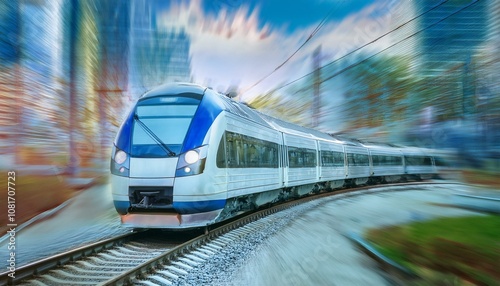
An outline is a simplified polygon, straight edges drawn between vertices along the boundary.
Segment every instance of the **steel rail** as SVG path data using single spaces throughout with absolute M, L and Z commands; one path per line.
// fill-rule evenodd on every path
M 136 238 L 141 235 L 141 232 L 133 232 L 109 239 L 108 239 L 84 246 L 49 257 L 40 260 L 15 269 L 15 279 L 8 276 L 9 272 L 0 273 L 0 285 L 13 285 L 21 281 L 44 273 L 55 268 L 77 260 L 83 258 L 87 257 L 96 253 L 121 244 Z
M 450 182 L 413 181 L 411 182 L 372 185 L 340 189 L 309 196 L 275 205 L 259 211 L 243 214 L 236 218 L 219 223 L 214 230 L 206 229 L 206 233 L 170 249 L 156 257 L 154 257 L 99 285 L 131 285 L 133 279 L 146 277 L 148 273 L 152 273 L 158 268 L 174 261 L 183 255 L 188 253 L 230 231 L 272 214 L 310 201 L 332 196 L 338 196 L 338 199 L 354 196 L 362 195 L 367 193 L 399 191 L 396 189 L 386 189 L 391 187 L 430 184 L 450 184 Z M 125 242 L 132 241 L 143 236 L 145 232 L 133 232 L 98 242 L 46 258 L 29 264 L 16 269 L 15 278 L 8 277 L 9 272 L 0 273 L 0 285 L 13 285 L 30 278 L 37 277 L 51 270 L 93 255 L 108 249 L 124 244 Z M 379 189 L 375 190 L 365 191 L 368 189 Z
M 159 256 L 151 259 L 119 275 L 114 278 L 100 284 L 100 286 L 117 285 L 134 285 L 134 279 L 146 279 L 148 275 L 155 273 L 159 269 L 170 264 L 178 258 L 195 250 L 199 247 L 233 230 L 274 213 L 311 201 L 332 196 L 339 196 L 339 199 L 377 192 L 387 192 L 398 191 L 391 189 L 387 190 L 388 187 L 416 185 L 429 184 L 443 184 L 438 182 L 432 182 L 420 181 L 418 182 L 411 182 L 388 184 L 373 185 L 330 191 L 310 196 L 279 204 L 262 210 L 247 214 L 240 218 L 233 220 L 202 235 L 171 249 Z M 378 191 L 371 190 L 367 193 L 366 189 L 375 189 L 379 189 Z

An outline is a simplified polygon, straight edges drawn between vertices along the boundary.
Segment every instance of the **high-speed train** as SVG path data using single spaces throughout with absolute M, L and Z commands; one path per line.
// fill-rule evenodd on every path
M 114 204 L 124 226 L 136 228 L 157 228 L 180 229 L 203 227 L 264 205 L 341 187 L 386 182 L 394 182 L 411 177 L 419 179 L 433 176 L 437 171 L 433 156 L 421 149 L 362 143 L 351 140 L 343 140 L 318 131 L 293 124 L 268 116 L 216 92 L 211 89 L 188 83 L 176 83 L 159 86 L 141 96 L 120 128 L 115 139 L 111 159 L 111 179 Z

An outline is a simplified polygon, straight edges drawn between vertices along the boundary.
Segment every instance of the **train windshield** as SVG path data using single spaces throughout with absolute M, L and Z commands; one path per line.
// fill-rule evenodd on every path
M 200 101 L 199 99 L 187 96 L 170 96 L 166 97 L 156 97 L 139 101 L 136 108 L 134 118 L 132 141 L 131 156 L 144 158 L 153 157 L 153 158 L 174 156 L 180 152 L 184 139 Z

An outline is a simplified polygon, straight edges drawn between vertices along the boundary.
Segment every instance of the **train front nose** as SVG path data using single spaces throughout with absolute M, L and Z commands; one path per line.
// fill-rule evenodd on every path
M 202 176 L 192 175 L 179 177 L 180 170 L 184 170 L 186 167 L 179 168 L 179 164 L 183 167 L 185 160 L 182 153 L 180 157 L 162 158 L 131 158 L 129 183 L 127 188 L 128 196 L 128 205 L 125 212 L 120 213 L 122 224 L 129 227 L 150 228 L 191 228 L 204 226 L 208 224 L 213 223 L 224 207 L 225 203 L 225 194 L 217 194 L 221 196 L 214 199 L 214 195 L 200 193 L 203 189 Z M 194 166 L 196 162 L 188 166 L 194 170 L 203 170 Z
M 130 167 L 130 178 L 149 178 L 168 178 L 172 179 L 175 177 L 175 173 L 178 159 L 178 157 L 174 157 L 172 158 L 131 158 Z
M 175 211 L 173 207 L 174 184 L 174 180 L 178 158 L 131 158 L 130 178 L 128 194 L 130 201 L 130 212 L 157 211 L 171 212 Z

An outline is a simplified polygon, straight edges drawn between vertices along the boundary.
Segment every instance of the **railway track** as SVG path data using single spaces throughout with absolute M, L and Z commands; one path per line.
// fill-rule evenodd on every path
M 389 184 L 377 186 L 369 186 L 324 193 L 281 204 L 234 219 L 191 239 L 184 238 L 170 239 L 161 231 L 154 235 L 152 231 L 132 233 L 60 254 L 25 266 L 16 270 L 16 279 L 10 279 L 5 273 L 1 274 L 0 284 L 33 285 L 172 285 L 177 284 L 198 269 L 216 261 L 221 252 L 231 252 L 231 245 L 240 240 L 246 239 L 253 236 L 257 240 L 260 231 L 273 225 L 273 229 L 279 229 L 278 225 L 286 223 L 302 211 L 284 211 L 300 204 L 303 212 L 310 208 L 306 203 L 319 204 L 319 198 L 330 196 L 335 196 L 339 199 L 370 193 L 404 190 L 408 185 L 425 184 L 430 182 L 410 182 L 412 183 Z M 275 213 L 279 213 L 271 219 L 267 216 Z
M 157 237 L 149 238 L 147 232 L 132 232 L 130 233 L 65 252 L 24 266 L 15 270 L 15 279 L 7 277 L 6 273 L 1 274 L 0 285 L 16 285 L 95 285 L 112 278 L 122 272 L 164 252 L 178 244 L 173 240 L 169 242 L 162 241 Z

